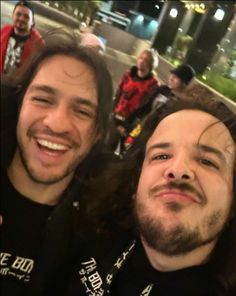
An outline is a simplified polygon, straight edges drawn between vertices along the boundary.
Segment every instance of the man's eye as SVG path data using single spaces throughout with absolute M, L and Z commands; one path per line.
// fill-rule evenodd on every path
M 48 98 L 38 97 L 32 97 L 32 100 L 37 103 L 44 104 L 51 104 L 51 102 Z
M 171 156 L 168 154 L 159 154 L 161 155 L 156 155 L 152 157 L 152 160 L 165 160 L 170 159 Z
M 200 163 L 206 166 L 212 167 L 216 169 L 219 169 L 219 166 L 212 161 L 208 159 L 202 158 L 201 160 L 200 158 Z
M 94 117 L 93 113 L 87 110 L 86 110 L 79 108 L 78 109 L 74 109 L 74 111 L 76 114 L 77 115 L 80 117 L 92 118 Z

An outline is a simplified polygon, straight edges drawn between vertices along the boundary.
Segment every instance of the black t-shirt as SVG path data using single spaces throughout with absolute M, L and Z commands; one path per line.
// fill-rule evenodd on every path
M 213 278 L 210 267 L 207 264 L 188 268 L 181 270 L 170 272 L 160 272 L 152 268 L 140 243 L 138 243 L 133 253 L 124 265 L 120 272 L 119 271 L 112 284 L 110 291 L 112 296 L 150 296 L 156 295 L 161 296 L 179 295 L 184 296 L 216 296 L 220 290 L 217 283 Z
M 19 66 L 21 60 L 21 56 L 24 48 L 24 45 L 27 40 L 30 36 L 31 35 L 23 36 L 22 36 L 15 34 L 14 29 L 13 31 L 8 41 L 8 42 L 5 59 L 4 64 L 4 73 L 9 73 L 17 67 Z
M 3 223 L 1 227 L 1 246 L 0 263 L 1 285 L 1 296 L 24 295 L 34 266 L 34 262 L 39 252 L 42 239 L 44 226 L 51 212 L 54 207 L 37 203 L 23 196 L 17 192 L 10 182 L 6 174 L 1 171 L 1 207 L 0 212 L 3 217 Z
M 95 252 L 91 252 L 89 248 L 82 250 L 78 248 L 79 255 L 88 253 L 77 267 L 69 283 L 66 296 L 89 295 L 87 296 L 98 295 L 125 296 L 206 296 L 221 296 L 226 294 L 223 288 L 216 278 L 210 264 L 205 264 L 171 272 L 159 272 L 152 267 L 139 240 L 132 249 L 133 242 L 126 243 L 114 240 L 106 243 L 108 243 L 106 248 L 102 247 L 100 252 L 95 250 L 99 249 L 99 244 L 94 246 Z M 106 295 L 106 290 L 110 291 Z

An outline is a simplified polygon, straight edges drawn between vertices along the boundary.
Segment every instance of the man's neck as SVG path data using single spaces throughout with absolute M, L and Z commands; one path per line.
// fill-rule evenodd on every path
M 207 262 L 212 251 L 215 246 L 216 242 L 217 241 L 214 241 L 210 243 L 200 247 L 188 253 L 174 256 L 169 256 L 159 252 L 150 247 L 143 239 L 141 241 L 149 261 L 153 268 L 159 271 L 165 272 L 178 270 L 186 268 L 203 264 Z
M 138 69 L 137 72 L 138 77 L 142 78 L 146 77 L 149 73 L 148 71 L 142 71 Z
M 61 195 L 69 184 L 73 176 L 69 176 L 58 182 L 54 184 L 49 184 L 51 185 L 39 183 L 31 179 L 25 169 L 17 152 L 16 152 L 10 165 L 7 171 L 8 176 L 12 184 L 19 193 L 28 198 L 34 201 L 42 204 L 53 205 L 57 204 Z

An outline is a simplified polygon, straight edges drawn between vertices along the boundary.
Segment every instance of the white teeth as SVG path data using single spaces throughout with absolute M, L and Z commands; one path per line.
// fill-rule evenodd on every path
M 41 146 L 46 147 L 53 150 L 58 150 L 62 151 L 67 150 L 67 147 L 61 144 L 53 143 L 46 140 L 41 139 L 37 139 L 37 141 Z

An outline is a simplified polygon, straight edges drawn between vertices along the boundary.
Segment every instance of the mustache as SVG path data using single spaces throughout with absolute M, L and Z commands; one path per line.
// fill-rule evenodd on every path
M 205 195 L 201 193 L 190 184 L 189 183 L 181 182 L 182 183 L 178 182 L 171 181 L 171 182 L 161 185 L 157 185 L 151 188 L 149 192 L 149 196 L 153 196 L 154 195 L 158 192 L 164 190 L 171 190 L 175 189 L 188 193 L 192 194 L 197 196 L 203 205 L 204 205 L 207 203 L 207 199 Z
M 67 142 L 72 146 L 74 147 L 78 147 L 79 145 L 80 144 L 72 139 L 72 138 L 69 134 L 65 132 L 66 133 L 57 133 L 53 131 L 49 128 L 48 127 L 46 128 L 40 129 L 32 127 L 28 129 L 27 134 L 29 137 L 33 137 L 37 135 L 39 132 L 43 134 L 43 135 L 47 135 L 57 139 L 61 139 L 66 141 Z

